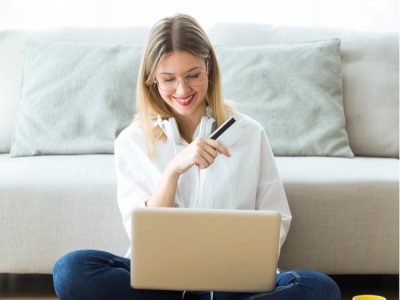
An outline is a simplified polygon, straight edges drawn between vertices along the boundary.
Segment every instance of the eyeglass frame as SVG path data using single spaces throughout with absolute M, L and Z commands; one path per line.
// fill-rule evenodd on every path
M 178 76 L 182 78 L 186 85 L 191 86 L 189 87 L 193 88 L 193 86 L 187 82 L 187 80 L 185 78 L 187 74 L 191 72 L 195 69 L 198 68 L 202 69 L 201 71 L 206 73 L 206 80 L 208 80 L 208 71 L 209 61 L 209 57 L 207 57 L 207 59 L 205 60 L 206 66 L 205 70 L 203 66 L 201 66 L 195 67 L 189 71 L 184 74 L 183 76 Z M 177 84 L 175 88 L 166 90 L 161 88 L 160 88 L 159 83 L 157 80 L 157 78 L 155 78 L 153 82 L 156 86 L 163 91 L 167 92 L 172 91 L 177 89 L 179 85 L 179 80 L 178 78 Z M 176 76 L 175 74 L 174 76 Z
M 163 91 L 172 91 L 177 89 L 179 85 L 179 83 L 182 79 L 185 83 L 185 84 L 193 88 L 192 84 L 190 84 L 186 78 L 191 71 L 192 73 L 195 69 L 199 68 L 202 73 L 203 71 L 206 75 L 206 80 L 208 80 L 208 74 L 207 70 L 203 69 L 205 68 L 201 66 L 198 66 L 187 72 L 183 75 L 181 76 L 173 75 L 176 76 L 177 82 L 175 87 L 171 89 L 164 89 L 160 87 L 159 82 L 156 78 L 154 81 L 154 84 L 158 86 L 157 87 Z M 201 85 L 197 85 L 195 86 L 200 86 L 202 85 L 207 81 L 204 81 Z

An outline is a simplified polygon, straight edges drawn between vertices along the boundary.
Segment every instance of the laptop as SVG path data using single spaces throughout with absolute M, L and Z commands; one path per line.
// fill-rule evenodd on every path
M 132 214 L 132 234 L 131 287 L 138 289 L 155 289 L 166 290 L 252 292 L 269 291 L 274 289 L 279 254 L 280 214 L 275 211 L 177 208 L 147 208 L 135 208 Z

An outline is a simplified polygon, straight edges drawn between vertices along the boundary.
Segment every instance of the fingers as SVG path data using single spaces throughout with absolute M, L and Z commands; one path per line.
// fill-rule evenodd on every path
M 220 143 L 218 141 L 211 139 L 204 139 L 204 141 L 214 149 L 220 153 L 226 155 L 224 156 L 230 157 L 231 155 L 228 149 Z
M 203 157 L 199 156 L 196 160 L 195 164 L 199 169 L 203 169 L 207 168 L 212 164 L 210 163 L 205 159 Z
M 218 150 L 215 149 L 211 146 L 205 142 L 204 142 L 201 148 L 200 149 L 204 151 L 214 159 L 216 158 L 219 153 Z
M 232 156 L 231 155 L 227 148 L 217 141 L 209 139 L 202 138 L 198 138 L 194 141 L 194 145 L 197 149 L 197 154 L 194 158 L 194 164 L 201 169 L 209 167 L 214 161 L 218 154 L 219 153 L 223 154 L 228 157 Z
M 214 161 L 218 153 L 217 151 L 216 151 L 211 148 L 211 152 L 212 151 L 216 154 L 211 154 L 205 150 L 200 148 L 199 150 L 199 154 L 201 158 L 203 158 L 208 165 L 211 165 Z

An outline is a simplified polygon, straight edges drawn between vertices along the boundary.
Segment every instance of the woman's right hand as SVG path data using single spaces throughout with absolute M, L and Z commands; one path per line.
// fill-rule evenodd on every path
M 184 149 L 180 152 L 169 162 L 169 166 L 172 170 L 178 174 L 184 173 L 195 164 L 199 169 L 204 169 L 210 166 L 214 161 L 218 154 L 223 154 L 227 157 L 230 157 L 231 155 L 227 148 L 217 141 L 212 139 L 199 137 L 194 140 Z
M 219 153 L 223 154 L 229 158 L 231 155 L 227 148 L 217 141 L 205 138 L 196 138 L 195 140 L 175 156 L 168 164 L 167 168 L 166 168 L 162 177 L 150 199 L 145 202 L 146 206 L 173 207 L 176 192 L 177 184 L 180 174 L 184 173 L 195 164 L 200 170 L 208 167 L 212 164 Z

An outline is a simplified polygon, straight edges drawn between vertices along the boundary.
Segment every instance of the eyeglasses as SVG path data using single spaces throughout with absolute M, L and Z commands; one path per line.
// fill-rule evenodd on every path
M 201 67 L 199 67 L 190 71 L 180 78 L 188 85 L 191 87 L 198 87 L 204 85 L 207 80 L 207 73 L 205 69 Z M 155 83 L 157 84 L 158 88 L 164 91 L 170 91 L 175 90 L 178 86 L 180 81 L 179 77 L 174 75 L 168 74 L 161 74 L 156 77 Z

